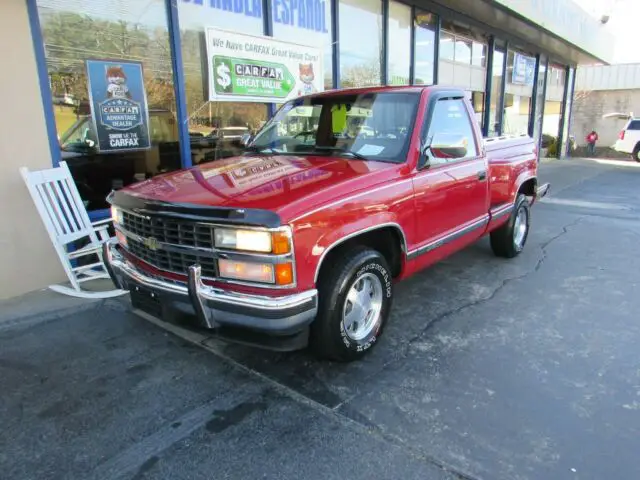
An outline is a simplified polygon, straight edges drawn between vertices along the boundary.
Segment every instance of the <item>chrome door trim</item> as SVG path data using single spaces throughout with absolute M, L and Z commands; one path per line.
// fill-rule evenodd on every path
M 485 215 L 470 224 L 452 232 L 423 246 L 416 249 L 408 253 L 407 257 L 408 261 L 414 259 L 421 255 L 425 254 L 445 245 L 463 236 L 487 225 L 490 219 L 489 215 Z

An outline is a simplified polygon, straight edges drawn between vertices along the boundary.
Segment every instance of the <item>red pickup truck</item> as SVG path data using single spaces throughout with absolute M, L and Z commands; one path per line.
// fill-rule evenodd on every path
M 408 86 L 339 90 L 302 97 L 285 103 L 250 142 L 244 155 L 155 177 L 110 194 L 116 238 L 104 246 L 103 255 L 115 285 L 130 291 L 134 309 L 171 321 L 179 313 L 224 338 L 281 350 L 293 350 L 309 345 L 322 357 L 343 361 L 359 359 L 378 341 L 390 313 L 395 283 L 489 234 L 493 251 L 501 257 L 516 257 L 525 245 L 530 224 L 530 207 L 549 187 L 537 183 L 537 149 L 527 135 L 483 140 L 464 91 L 449 88 Z

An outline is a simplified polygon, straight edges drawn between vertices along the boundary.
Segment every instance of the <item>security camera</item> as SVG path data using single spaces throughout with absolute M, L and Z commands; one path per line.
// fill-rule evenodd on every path
M 602 15 L 601 19 L 600 20 L 602 24 L 605 24 L 609 22 L 610 16 L 608 15 Z

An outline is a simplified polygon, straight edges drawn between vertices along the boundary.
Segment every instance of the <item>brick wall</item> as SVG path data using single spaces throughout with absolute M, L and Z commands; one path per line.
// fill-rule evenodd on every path
M 635 115 L 640 116 L 640 89 L 629 90 L 576 91 L 572 110 L 571 135 L 575 136 L 576 141 L 579 146 L 586 145 L 585 136 L 592 130 L 596 130 L 600 136 L 599 145 L 605 147 L 614 145 L 620 131 L 625 126 L 625 120 L 611 119 L 603 119 L 602 115 L 613 112 L 620 112 L 624 113 L 635 112 Z

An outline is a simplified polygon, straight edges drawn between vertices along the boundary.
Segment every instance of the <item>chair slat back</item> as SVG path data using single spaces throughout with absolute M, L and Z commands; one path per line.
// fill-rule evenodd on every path
M 53 241 L 63 245 L 88 235 L 93 243 L 98 241 L 85 207 L 72 177 L 66 162 L 60 162 L 60 167 L 31 172 L 23 166 L 20 170 L 40 215 Z

